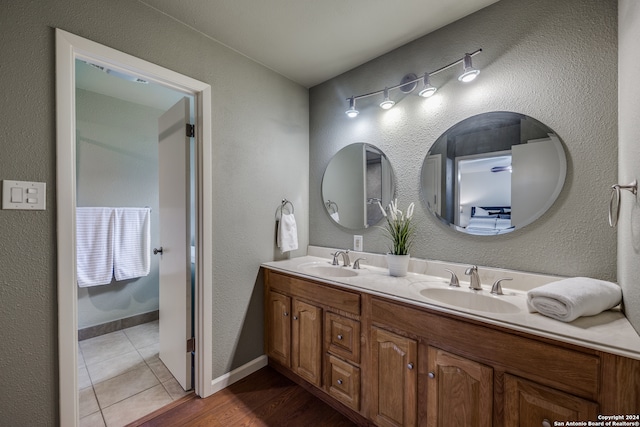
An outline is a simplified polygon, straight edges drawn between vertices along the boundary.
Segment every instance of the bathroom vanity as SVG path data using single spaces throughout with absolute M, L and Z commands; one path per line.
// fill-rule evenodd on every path
M 289 260 L 265 263 L 265 347 L 271 365 L 361 425 L 400 426 L 426 425 L 457 426 L 553 426 L 555 421 L 599 421 L 599 415 L 637 416 L 640 411 L 640 339 L 621 313 L 609 312 L 570 325 L 527 312 L 522 304 L 524 293 L 518 286 L 534 286 L 552 278 L 529 278 L 514 272 L 514 291 L 505 289 L 506 296 L 517 310 L 504 312 L 503 308 L 466 308 L 421 297 L 427 288 L 448 289 L 448 277 L 412 273 L 406 278 L 392 278 L 381 268 L 362 265 L 363 271 L 332 265 L 329 259 L 308 256 Z M 432 264 L 427 270 L 431 272 L 446 266 Z M 469 292 L 463 287 L 452 292 Z M 498 271 L 491 274 L 504 275 L 507 271 Z

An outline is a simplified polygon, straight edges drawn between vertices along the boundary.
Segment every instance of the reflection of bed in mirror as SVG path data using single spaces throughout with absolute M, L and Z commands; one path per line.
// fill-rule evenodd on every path
M 467 234 L 478 235 L 494 235 L 508 233 L 515 230 L 511 223 L 511 206 L 488 206 L 479 207 L 473 206 L 471 209 L 471 216 L 466 227 L 461 227 Z

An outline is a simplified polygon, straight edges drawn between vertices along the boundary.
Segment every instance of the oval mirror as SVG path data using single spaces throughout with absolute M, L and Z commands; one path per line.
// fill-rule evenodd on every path
M 430 149 L 423 163 L 421 177 L 421 198 L 426 208 L 445 224 L 460 232 L 476 235 L 494 235 L 507 233 L 532 223 L 551 207 L 562 189 L 566 174 L 566 158 L 562 142 L 552 129 L 540 122 L 526 115 L 510 112 L 490 112 L 471 117 L 456 124 L 437 139 Z
M 355 143 L 342 148 L 330 161 L 324 173 L 321 191 L 326 212 L 336 224 L 351 230 L 361 230 L 377 224 L 383 217 L 377 202 L 386 207 L 393 198 L 395 193 L 395 179 L 391 165 L 386 155 L 379 149 L 371 144 L 363 143 Z

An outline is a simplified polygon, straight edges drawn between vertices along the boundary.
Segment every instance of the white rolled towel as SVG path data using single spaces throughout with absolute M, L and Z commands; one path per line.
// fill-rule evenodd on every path
M 622 294 L 620 286 L 614 283 L 585 277 L 576 277 L 553 282 L 530 290 L 527 294 L 527 303 L 530 312 L 538 312 L 546 316 L 565 322 L 570 322 L 581 316 L 593 316 L 616 306 L 621 302 Z

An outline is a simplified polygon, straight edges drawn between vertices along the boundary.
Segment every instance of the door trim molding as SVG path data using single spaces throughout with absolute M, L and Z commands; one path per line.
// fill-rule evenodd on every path
M 136 74 L 147 80 L 195 96 L 196 143 L 196 286 L 195 326 L 197 346 L 195 358 L 195 393 L 203 397 L 213 394 L 212 379 L 212 272 L 213 260 L 212 231 L 213 189 L 211 114 L 211 86 L 204 83 L 135 57 L 56 28 L 56 95 L 57 125 L 56 162 L 58 329 L 60 424 L 66 426 L 77 426 L 79 421 L 77 353 L 78 339 L 76 267 L 75 250 L 76 164 L 75 78 L 75 59 L 81 59 L 108 64 L 114 68 Z

